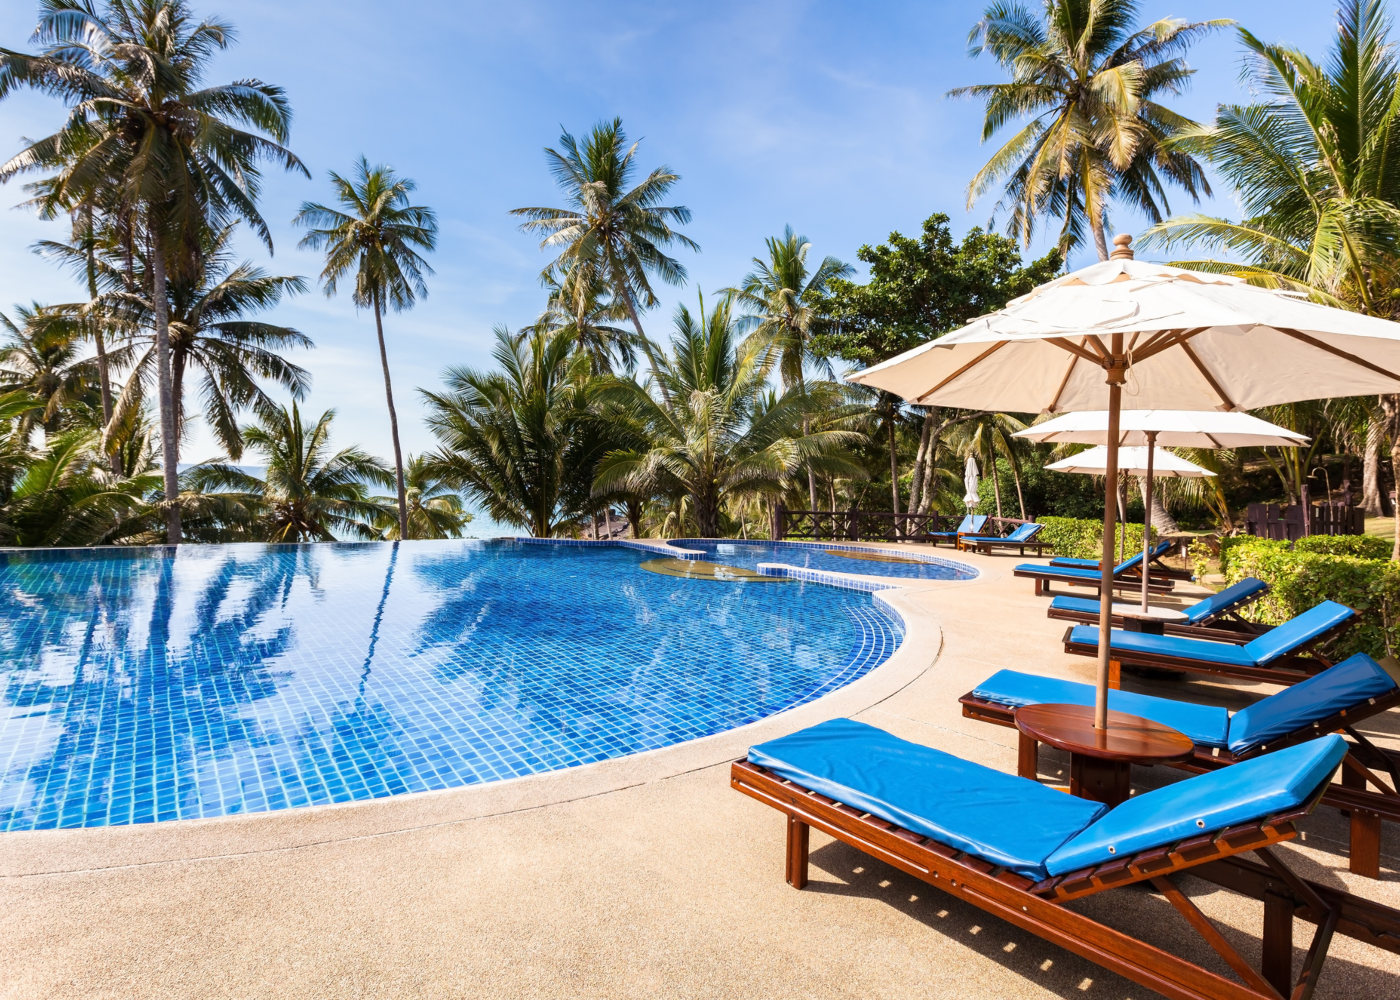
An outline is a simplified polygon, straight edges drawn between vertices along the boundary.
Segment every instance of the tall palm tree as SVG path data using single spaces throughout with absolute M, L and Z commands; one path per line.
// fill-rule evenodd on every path
M 306 173 L 305 167 L 286 147 L 292 111 L 281 88 L 252 78 L 214 87 L 201 87 L 203 74 L 216 53 L 229 47 L 234 33 L 230 24 L 195 19 L 185 0 L 108 0 L 99 15 L 93 0 L 45 0 L 35 38 L 45 49 L 37 56 L 0 49 L 0 97 L 22 85 L 62 98 L 70 109 L 64 127 L 0 165 L 0 182 L 26 171 L 58 170 L 43 194 L 58 208 L 92 204 L 141 224 L 150 254 L 165 488 L 170 497 L 178 493 L 178 435 L 171 377 L 167 278 L 181 266 L 181 247 L 196 245 L 202 230 L 240 220 L 249 224 L 271 251 L 271 236 L 255 205 L 260 187 L 259 161 L 266 158 Z M 171 503 L 166 531 L 172 545 L 180 541 L 179 506 Z
M 0 327 L 7 336 L 0 343 L 0 393 L 26 391 L 42 404 L 42 409 L 27 411 L 18 417 L 18 434 L 25 440 L 37 425 L 48 435 L 56 433 L 79 416 L 84 408 L 95 403 L 97 372 L 92 360 L 81 356 L 82 324 L 60 310 L 36 304 L 29 308 L 17 307 L 17 323 L 0 312 Z
M 567 130 L 560 136 L 561 151 L 545 148 L 550 169 L 567 200 L 567 208 L 526 207 L 512 210 L 511 215 L 529 220 L 520 225 L 523 232 L 542 235 L 541 248 L 560 247 L 559 256 L 543 271 L 541 280 L 557 282 L 571 311 L 581 320 L 596 282 L 602 282 L 623 307 L 655 369 L 655 359 L 639 318 L 640 311 L 659 304 L 648 276 L 654 274 L 671 285 L 684 283 L 686 268 L 663 251 L 675 242 L 698 252 L 700 246 L 671 226 L 688 224 L 692 213 L 683 206 L 666 207 L 660 204 L 680 177 L 664 165 L 653 170 L 639 183 L 632 187 L 638 143 L 628 146 L 620 117 L 596 125 L 581 147 Z
M 327 252 L 321 278 L 327 297 L 335 295 L 339 280 L 354 269 L 355 283 L 352 300 L 358 308 L 371 308 L 374 314 L 394 451 L 400 537 L 408 537 L 408 516 L 403 461 L 382 320 L 385 307 L 397 312 L 412 308 L 418 296 L 427 297 L 425 277 L 434 271 L 414 248 L 433 251 L 439 226 L 432 208 L 410 204 L 410 195 L 417 187 L 411 179 L 398 177 L 392 168 L 382 165 L 371 166 L 363 155 L 356 165 L 353 180 L 329 172 L 339 209 L 305 201 L 294 222 L 310 229 L 299 245 Z
M 409 539 L 436 539 L 459 538 L 465 528 L 473 519 L 472 513 L 464 509 L 459 492 L 441 475 L 441 471 L 428 455 L 410 455 L 404 469 L 407 487 Z M 397 517 L 390 514 L 375 523 L 386 540 L 400 539 Z M 388 511 L 394 507 L 394 498 L 374 497 Z
M 491 372 L 451 367 L 445 372 L 446 392 L 422 392 L 429 408 L 428 424 L 442 445 L 429 464 L 434 474 L 483 507 L 495 521 L 525 528 L 536 537 L 550 538 L 579 512 L 567 500 L 573 484 L 597 462 L 583 432 L 590 421 L 591 365 L 587 355 L 576 350 L 576 342 L 570 333 L 527 330 L 514 334 L 498 327 L 493 356 L 501 370 Z
M 635 335 L 615 325 L 628 319 L 626 308 L 618 299 L 610 295 L 606 285 L 595 277 L 580 302 L 570 300 L 572 283 L 566 274 L 561 283 L 551 275 L 544 280 L 549 291 L 546 308 L 533 327 L 548 332 L 566 331 L 576 339 L 578 349 L 588 354 L 595 374 L 612 373 L 615 358 L 630 373 L 636 366 Z
M 1163 245 L 1184 242 L 1236 256 L 1236 262 L 1208 259 L 1184 262 L 1190 267 L 1236 274 L 1263 285 L 1307 291 L 1322 301 L 1388 317 L 1400 314 L 1397 280 L 1400 276 L 1400 83 L 1400 67 L 1390 35 L 1392 25 L 1382 0 L 1344 0 L 1338 11 L 1339 28 L 1330 58 L 1322 65 L 1294 47 L 1265 43 L 1242 28 L 1238 34 L 1250 58 L 1251 86 L 1263 99 L 1250 105 L 1220 105 L 1213 123 L 1184 131 L 1173 145 L 1206 157 L 1237 189 L 1244 216 L 1239 222 L 1199 214 L 1171 218 L 1147 233 L 1148 241 Z
M 807 269 L 811 243 L 805 236 L 797 236 L 789 224 L 781 237 L 771 237 L 765 240 L 769 259 L 752 258 L 753 270 L 746 276 L 737 292 L 737 301 L 753 316 L 755 335 L 765 338 L 777 354 L 779 374 L 785 387 L 806 390 L 805 369 L 811 357 L 810 340 L 829 325 L 824 306 L 832 280 L 852 277 L 855 269 L 833 256 L 825 256 L 813 272 Z M 809 467 L 807 471 L 811 509 L 817 509 L 815 472 Z M 804 434 L 810 423 L 804 422 Z
M 1107 202 L 1121 199 L 1157 222 L 1169 211 L 1165 185 L 1176 184 L 1195 200 L 1211 191 L 1203 170 L 1189 154 L 1165 145 L 1172 136 L 1195 124 L 1160 104 L 1153 98 L 1180 92 L 1192 73 L 1181 57 L 1196 38 L 1234 22 L 1222 19 L 1194 23 L 1168 17 L 1136 30 L 1138 0 L 1046 0 L 1040 17 L 1018 3 L 1000 2 L 988 7 L 968 38 L 971 56 L 986 54 L 1011 73 L 1012 82 L 957 88 L 948 95 L 976 97 L 986 101 L 982 141 L 990 140 L 1012 120 L 1031 117 L 994 155 L 968 185 L 968 207 L 997 182 L 1005 181 L 1000 207 L 1010 208 L 1008 231 L 1029 245 L 1038 216 L 1061 219 L 1059 247 L 1065 254 L 1082 243 L 1088 227 L 1101 260 L 1107 260 Z
M 203 463 L 185 474 L 193 488 L 202 493 L 215 493 L 238 502 L 258 517 L 265 540 L 274 542 L 335 541 L 339 532 L 366 539 L 381 537 L 374 520 L 392 515 L 392 508 L 369 497 L 368 485 L 389 486 L 394 480 L 383 464 L 355 446 L 331 452 L 329 438 L 335 410 L 326 410 L 313 424 L 303 420 L 296 404 L 260 415 L 259 422 L 241 430 L 247 445 L 265 458 L 265 473 L 261 479 L 229 464 Z
M 811 401 L 806 393 L 791 387 L 771 405 L 765 398 L 772 362 L 766 341 L 751 337 L 741 342 L 732 296 L 726 296 L 707 316 L 702 297 L 698 317 L 682 305 L 676 312 L 671 357 L 658 356 L 658 399 L 634 380 L 613 379 L 600 392 L 601 398 L 632 408 L 648 442 L 644 448 L 611 451 L 599 465 L 594 492 L 603 494 L 615 489 L 685 498 L 702 537 L 718 537 L 722 512 L 729 501 L 780 493 L 796 472 L 809 464 L 836 475 L 861 478 L 863 470 L 843 452 L 862 436 L 847 430 L 828 430 L 805 435 L 800 431 Z

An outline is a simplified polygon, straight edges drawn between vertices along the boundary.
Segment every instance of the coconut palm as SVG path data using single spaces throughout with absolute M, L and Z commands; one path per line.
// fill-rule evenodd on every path
M 237 502 L 260 519 L 262 538 L 274 542 L 334 541 L 338 533 L 369 539 L 380 537 L 373 521 L 391 515 L 393 508 L 370 498 L 368 486 L 390 486 L 394 478 L 381 462 L 354 446 L 331 453 L 329 437 L 335 410 L 326 410 L 313 424 L 302 420 L 297 404 L 261 414 L 258 423 L 242 428 L 242 435 L 248 446 L 264 458 L 265 470 L 263 479 L 225 463 L 202 463 L 185 474 L 192 488 L 201 493 L 213 493 Z
M 40 402 L 43 408 L 29 411 L 19 416 L 18 433 L 25 440 L 35 427 L 41 427 L 46 435 L 56 433 L 88 407 L 97 403 L 96 392 L 97 372 L 92 360 L 81 356 L 82 324 L 62 311 L 36 304 L 16 309 L 17 322 L 0 312 L 0 326 L 7 336 L 0 343 L 0 394 L 23 390 Z
M 327 297 L 335 296 L 340 278 L 355 270 L 355 286 L 351 299 L 358 308 L 371 308 L 374 314 L 394 451 L 400 535 L 408 536 L 406 496 L 402 455 L 382 318 L 386 307 L 398 312 L 411 308 L 419 296 L 427 297 L 425 277 L 434 271 L 414 247 L 431 252 L 436 246 L 437 220 L 432 208 L 410 204 L 410 195 L 417 187 L 411 179 L 401 178 L 387 165 L 372 166 L 362 155 L 350 180 L 330 171 L 338 209 L 306 201 L 294 221 L 311 229 L 299 244 L 303 247 L 326 251 L 326 262 L 321 278 Z
M 213 87 L 201 87 L 203 74 L 216 53 L 227 48 L 234 34 L 230 24 L 195 19 L 184 0 L 108 0 L 100 15 L 91 0 L 45 0 L 35 38 L 45 49 L 37 56 L 0 49 L 0 97 L 22 85 L 62 98 L 70 109 L 62 130 L 32 144 L 0 168 L 0 181 L 27 171 L 57 170 L 43 193 L 53 206 L 63 208 L 91 204 L 142 226 L 150 257 L 165 488 L 169 496 L 178 492 L 178 436 L 171 378 L 167 278 L 181 266 L 181 248 L 196 244 L 205 227 L 245 221 L 271 250 L 271 236 L 256 207 L 260 178 L 258 163 L 265 158 L 307 173 L 298 159 L 285 147 L 292 112 L 281 88 L 251 78 Z M 167 529 L 170 543 L 180 542 L 179 505 L 170 504 Z
M 439 469 L 427 455 L 410 455 L 405 468 L 408 508 L 409 539 L 441 539 L 461 537 L 462 531 L 473 519 L 471 512 L 464 510 L 460 495 L 442 476 Z M 389 515 L 375 523 L 385 539 L 396 540 L 400 538 L 397 517 Z M 374 497 L 387 510 L 395 507 L 395 499 L 388 497 Z
M 1391 22 L 1381 0 L 1344 0 L 1338 12 L 1339 28 L 1330 58 L 1321 65 L 1294 47 L 1264 43 L 1243 28 L 1238 34 L 1250 58 L 1251 86 L 1263 99 L 1251 105 L 1220 105 L 1213 123 L 1184 131 L 1173 145 L 1206 157 L 1237 189 L 1244 216 L 1239 222 L 1199 214 L 1172 218 L 1149 231 L 1148 240 L 1158 244 L 1193 243 L 1209 253 L 1225 251 L 1237 260 L 1190 260 L 1184 266 L 1236 274 L 1266 286 L 1306 290 L 1322 301 L 1394 318 L 1400 311 L 1397 277 L 1400 272 L 1400 170 L 1400 65 L 1390 38 Z
M 423 392 L 429 410 L 428 424 L 442 445 L 429 464 L 433 474 L 462 492 L 499 522 L 527 529 L 536 537 L 549 538 L 580 513 L 568 499 L 572 484 L 591 472 L 599 454 L 586 431 L 591 424 L 590 398 L 591 366 L 589 356 L 577 350 L 572 333 L 525 329 L 515 334 L 497 327 L 493 356 L 501 370 L 492 373 L 460 367 L 445 371 L 446 392 Z
M 595 277 L 580 302 L 570 300 L 572 283 L 566 274 L 561 283 L 551 275 L 544 280 L 549 291 L 546 308 L 533 327 L 548 332 L 566 332 L 573 336 L 579 349 L 589 355 L 594 374 L 613 372 L 614 358 L 629 372 L 635 369 L 636 361 L 635 345 L 637 337 L 615 324 L 628 320 L 626 307 L 610 294 L 605 284 Z
M 993 185 L 1005 181 L 999 208 L 1010 208 L 1008 231 L 1030 245 L 1038 216 L 1060 218 L 1059 247 L 1065 254 L 1082 243 L 1088 227 L 1101 260 L 1107 260 L 1108 202 L 1116 199 L 1134 207 L 1156 222 L 1169 210 L 1165 186 L 1175 183 L 1195 200 L 1211 191 L 1203 170 L 1187 152 L 1167 146 L 1167 140 L 1195 124 L 1155 101 L 1160 95 L 1180 93 L 1192 73 L 1181 58 L 1194 39 L 1234 22 L 1221 19 L 1195 23 L 1168 17 L 1136 30 L 1137 0 L 1046 0 L 1040 17 L 1018 3 L 999 2 L 989 6 L 969 37 L 970 55 L 988 54 L 1011 74 L 1012 82 L 957 88 L 949 95 L 976 97 L 986 101 L 982 141 L 990 140 L 1014 119 L 1031 116 L 974 177 L 968 188 L 968 208 Z
M 657 398 L 634 380 L 612 379 L 600 391 L 600 398 L 632 409 L 648 441 L 645 448 L 612 450 L 599 465 L 594 492 L 604 494 L 615 489 L 685 498 L 702 538 L 718 536 L 723 509 L 729 501 L 779 493 L 803 466 L 846 477 L 862 477 L 865 472 L 843 452 L 862 437 L 848 430 L 830 430 L 804 435 L 801 430 L 813 397 L 794 387 L 770 404 L 763 401 L 772 364 L 769 343 L 753 336 L 741 342 L 733 298 L 727 294 L 708 315 L 701 298 L 698 316 L 682 305 L 676 312 L 671 357 L 657 355 Z
M 752 315 L 755 335 L 765 338 L 777 354 L 779 374 L 785 387 L 806 388 L 805 369 L 811 357 L 810 340 L 829 325 L 824 306 L 831 281 L 850 277 L 855 272 L 851 266 L 832 256 L 825 257 L 813 272 L 807 266 L 812 243 L 804 236 L 797 236 L 789 224 L 781 237 L 771 237 L 765 240 L 769 259 L 752 258 L 753 269 L 744 279 L 736 293 L 738 303 Z M 811 509 L 817 509 L 815 473 L 809 467 L 808 478 Z
M 960 458 L 972 455 L 983 470 L 990 468 L 994 491 L 996 516 L 1003 518 L 998 458 L 1005 460 L 1011 469 L 1017 496 L 1021 520 L 1027 518 L 1020 478 L 1020 458 L 1028 449 L 1026 442 L 1011 436 L 1026 428 L 1027 424 L 1007 413 L 985 413 L 963 422 L 954 430 L 949 443 Z
M 542 272 L 542 281 L 557 283 L 570 311 L 581 319 L 598 281 L 624 308 L 644 349 L 655 363 L 640 320 L 640 311 L 659 304 L 649 279 L 654 274 L 673 286 L 685 282 L 686 268 L 663 251 L 674 243 L 699 251 L 698 244 L 671 227 L 690 222 L 690 209 L 681 206 L 669 207 L 660 204 L 680 177 L 666 166 L 658 167 L 632 187 L 638 143 L 628 146 L 620 117 L 597 124 L 581 146 L 567 130 L 560 136 L 561 151 L 546 147 L 546 158 L 569 206 L 564 208 L 529 207 L 512 210 L 511 214 L 528 220 L 520 225 L 523 232 L 542 235 L 541 248 L 560 247 L 559 256 Z

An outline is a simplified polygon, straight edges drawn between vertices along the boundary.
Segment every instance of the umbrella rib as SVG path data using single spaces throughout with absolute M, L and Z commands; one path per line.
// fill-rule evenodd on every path
M 1079 359 L 1079 355 L 1071 353 L 1069 364 L 1058 388 L 1048 408 L 1048 412 L 1055 413 L 1059 401 L 1067 385 L 1076 364 Z
M 1076 345 L 1071 341 L 1065 338 L 1047 338 L 1047 342 L 1086 360 L 1097 366 L 1102 365 L 1103 357 L 1094 353 L 1080 345 Z M 1085 337 L 1086 341 L 1090 338 Z
M 1223 390 L 1217 381 L 1193 350 L 1183 339 L 1180 343 L 1181 348 L 1199 371 L 1228 410 L 1234 410 L 1235 406 L 1233 402 Z
M 922 404 L 933 394 L 1010 342 L 1004 340 L 993 343 L 989 349 L 951 374 L 926 392 L 917 397 L 914 401 Z
M 1084 338 L 1084 343 L 1098 354 L 1098 362 L 1101 364 L 1109 359 L 1111 353 L 1107 347 L 1099 339 L 1097 335 L 1089 335 Z
M 1297 330 L 1279 327 L 1279 332 L 1301 341 L 1333 355 L 1352 362 L 1371 371 L 1384 376 L 1393 380 L 1400 380 L 1399 376 L 1364 359 L 1335 347 Z

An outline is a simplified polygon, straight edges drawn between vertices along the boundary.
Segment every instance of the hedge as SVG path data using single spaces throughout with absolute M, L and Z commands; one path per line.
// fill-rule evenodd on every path
M 1096 520 L 1055 517 L 1041 517 L 1037 521 L 1044 526 L 1037 539 L 1053 544 L 1056 557 L 1087 558 L 1097 559 L 1101 556 L 1102 538 L 1102 521 Z M 1130 523 L 1126 527 L 1126 534 L 1123 539 L 1126 556 L 1142 551 L 1143 525 Z M 1115 555 L 1119 536 L 1123 536 L 1125 526 L 1120 524 L 1115 534 Z
M 1375 544 L 1356 540 L 1367 536 L 1314 536 L 1293 543 L 1238 536 L 1221 540 L 1221 568 L 1228 585 L 1252 575 L 1270 584 L 1270 593 L 1244 610 L 1244 617 L 1261 623 L 1280 624 L 1327 599 L 1347 605 L 1358 611 L 1361 620 L 1345 632 L 1332 651 L 1338 658 L 1360 651 L 1378 658 L 1392 654 L 1400 644 L 1400 565 L 1386 558 L 1369 558 L 1327 551 L 1347 548 L 1361 552 L 1376 552 Z M 1390 545 L 1377 539 L 1388 555 Z

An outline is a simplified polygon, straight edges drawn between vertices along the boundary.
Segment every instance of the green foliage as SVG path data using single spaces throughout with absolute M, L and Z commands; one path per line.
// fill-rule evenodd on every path
M 1101 520 L 1054 517 L 1042 517 L 1037 519 L 1044 527 L 1039 538 L 1054 545 L 1055 556 L 1067 558 L 1097 558 L 1101 557 L 1103 533 Z M 1125 559 L 1142 550 L 1143 528 L 1141 524 L 1130 523 L 1125 526 L 1120 524 L 1115 531 L 1115 559 L 1117 558 L 1118 544 L 1121 540 Z
M 1392 551 L 1392 542 L 1374 535 L 1357 535 L 1343 536 L 1314 535 L 1297 540 L 1294 544 L 1295 551 L 1319 553 L 1323 554 L 1356 556 L 1360 558 L 1385 560 L 1390 558 Z
M 1387 559 L 1373 559 L 1300 550 L 1286 542 L 1247 537 L 1224 540 L 1232 544 L 1222 547 L 1222 563 L 1227 583 L 1232 584 L 1250 575 L 1269 583 L 1271 592 L 1248 608 L 1244 616 L 1259 623 L 1280 624 L 1328 599 L 1356 609 L 1361 620 L 1345 633 L 1330 652 L 1337 658 L 1361 651 L 1376 657 L 1391 655 L 1400 644 L 1400 565 Z
M 974 228 L 956 245 L 950 232 L 948 215 L 938 213 L 927 218 L 917 240 L 893 231 L 887 244 L 860 247 L 856 257 L 869 266 L 870 280 L 863 285 L 841 278 L 830 281 L 830 312 L 838 322 L 837 329 L 812 338 L 813 353 L 865 365 L 877 363 L 963 325 L 975 317 L 1001 308 L 1010 300 L 1053 278 L 1064 264 L 1057 250 L 1024 267 L 1015 241 Z

